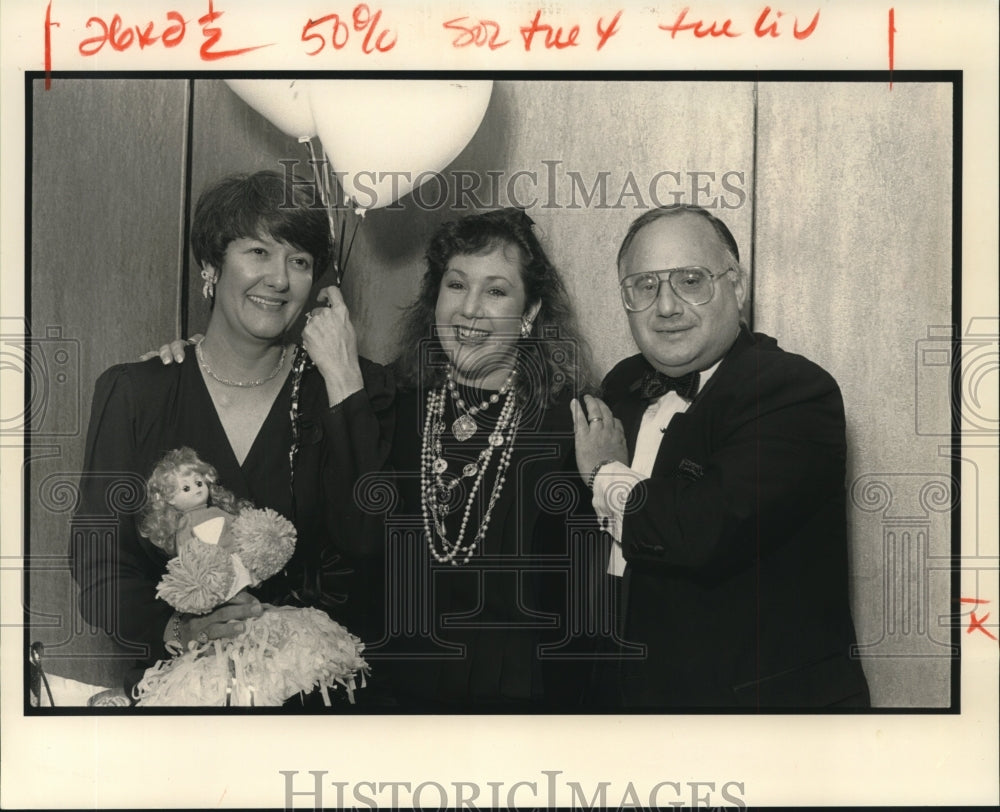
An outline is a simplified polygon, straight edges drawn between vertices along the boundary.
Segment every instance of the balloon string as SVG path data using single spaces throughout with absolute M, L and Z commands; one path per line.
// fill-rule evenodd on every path
M 346 268 L 346 258 L 344 254 L 346 223 L 346 211 L 341 213 L 340 224 L 340 233 L 338 249 L 338 287 L 342 280 L 343 274 Z
M 341 276 L 341 282 L 343 277 L 343 273 L 346 272 L 347 263 L 349 261 L 355 238 L 357 234 L 360 223 L 360 219 L 355 212 L 354 223 L 350 240 L 347 249 L 346 256 L 343 261 Z
M 319 190 L 321 201 L 326 209 L 331 241 L 337 246 L 336 273 L 336 285 L 340 286 L 350 258 L 361 219 L 353 207 L 353 201 L 345 199 L 342 206 L 334 197 L 334 189 L 329 168 L 330 164 L 324 148 L 321 144 L 322 160 L 318 160 L 312 138 L 306 140 L 314 172 L 314 179 Z M 352 204 L 350 211 L 355 215 L 349 243 L 345 243 L 347 224 L 349 217 L 348 203 Z
M 330 203 L 328 208 L 331 212 L 330 225 L 334 241 L 337 245 L 336 285 L 340 286 L 346 267 L 347 260 L 344 254 L 344 235 L 347 215 L 343 205 L 338 202 L 334 204 L 334 192 L 331 177 L 328 171 L 325 175 L 325 180 L 328 185 L 327 192 Z M 330 164 L 324 148 L 323 149 L 324 165 L 329 168 Z M 336 232 L 337 227 L 332 212 L 336 212 L 336 216 L 339 221 L 339 237 Z
M 338 239 L 335 209 L 328 170 L 328 161 L 324 149 L 322 161 L 318 161 L 312 139 L 307 142 L 314 173 L 314 179 L 320 194 L 321 200 L 326 210 L 331 241 L 338 246 L 338 260 L 336 270 L 337 285 L 339 286 L 342 269 L 342 265 L 339 260 L 339 255 L 342 250 L 342 243 L 338 243 Z

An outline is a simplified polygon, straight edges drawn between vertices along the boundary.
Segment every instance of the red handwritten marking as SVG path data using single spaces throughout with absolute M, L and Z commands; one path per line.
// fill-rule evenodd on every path
M 471 46 L 481 47 L 485 45 L 492 51 L 509 44 L 510 40 L 498 41 L 500 33 L 500 27 L 498 23 L 492 20 L 483 20 L 473 21 L 471 25 L 462 23 L 470 18 L 466 16 L 454 19 L 443 23 L 443 27 L 448 30 L 452 30 L 460 32 L 452 42 L 453 47 L 458 48 Z
M 766 28 L 763 27 L 764 23 L 771 11 L 771 6 L 765 6 L 754 26 L 754 32 L 757 37 L 769 36 L 774 38 L 779 36 L 777 19 Z M 777 18 L 782 17 L 784 12 L 778 11 L 776 15 Z
M 697 38 L 714 37 L 723 37 L 734 38 L 742 36 L 742 32 L 733 29 L 734 22 L 730 17 L 721 21 L 697 19 L 689 22 L 687 18 L 690 6 L 682 9 L 672 24 L 659 24 L 659 29 L 670 32 L 671 39 L 675 39 L 679 33 L 690 32 Z M 777 38 L 783 34 L 779 20 L 786 14 L 779 10 L 775 12 L 772 20 L 772 6 L 765 5 L 753 25 L 753 34 L 759 38 Z M 793 19 L 791 34 L 798 40 L 806 39 L 816 31 L 820 17 L 820 11 L 817 11 L 805 28 L 800 28 L 798 17 Z
M 223 15 L 224 11 L 215 11 L 213 7 L 213 0 L 208 1 L 208 12 L 197 20 L 202 27 L 202 31 L 205 39 L 200 48 L 200 56 L 203 61 L 214 61 L 240 55 L 273 44 L 252 46 L 222 51 L 212 51 L 214 47 L 222 37 L 222 29 L 217 26 L 208 26 Z
M 362 53 L 369 54 L 376 50 L 380 52 L 387 52 L 395 46 L 397 39 L 394 34 L 392 41 L 384 44 L 383 40 L 390 32 L 386 30 L 381 31 L 377 36 L 374 46 L 369 45 L 377 29 L 383 12 L 378 9 L 373 15 L 368 6 L 362 3 L 356 6 L 352 13 L 355 31 L 367 31 L 362 45 Z
M 690 7 L 684 7 L 681 11 L 672 25 L 659 24 L 659 28 L 665 31 L 669 31 L 672 39 L 676 38 L 677 33 L 691 30 L 696 38 L 703 38 L 707 36 L 717 37 L 724 36 L 731 38 L 741 36 L 739 32 L 729 31 L 733 21 L 728 18 L 722 23 L 721 28 L 717 29 L 718 21 L 713 21 L 709 27 L 703 30 L 703 21 L 699 20 L 686 24 L 685 19 Z
M 608 40 L 618 32 L 618 24 L 624 10 L 619 10 L 616 14 L 607 28 L 603 28 L 603 17 L 599 18 L 596 25 L 599 38 L 597 49 L 598 51 L 602 49 Z
M 811 35 L 816 29 L 820 16 L 820 11 L 817 11 L 809 25 L 800 31 L 798 28 L 798 21 L 797 16 L 793 25 L 793 36 L 799 40 L 805 39 Z
M 99 35 L 82 40 L 77 49 L 82 56 L 92 56 L 100 52 L 106 44 L 116 51 L 123 52 L 137 42 L 141 51 L 160 41 L 167 48 L 174 47 L 182 42 L 185 32 L 185 21 L 178 11 L 167 12 L 166 18 L 169 24 L 161 34 L 154 33 L 155 23 L 151 21 L 144 25 L 124 26 L 120 14 L 115 14 L 109 23 L 99 17 L 91 17 L 85 25 L 88 29 L 96 24 L 102 29 Z
M 542 11 L 538 9 L 530 25 L 522 26 L 520 30 L 524 43 L 524 51 L 530 51 L 536 34 L 544 34 L 544 48 L 549 49 L 554 48 L 561 50 L 570 47 L 576 47 L 580 29 L 579 25 L 574 25 L 570 28 L 566 39 L 563 39 L 563 30 L 561 26 L 553 30 L 551 25 L 540 22 Z
M 352 11 L 350 25 L 337 14 L 330 14 L 315 20 L 309 19 L 303 28 L 301 38 L 303 42 L 315 39 L 316 47 L 311 51 L 307 51 L 307 55 L 314 56 L 320 53 L 326 46 L 327 40 L 322 34 L 312 30 L 315 26 L 330 23 L 329 44 L 336 50 L 342 50 L 350 40 L 352 31 L 365 34 L 361 46 L 363 53 L 384 52 L 391 50 L 396 45 L 397 37 L 388 29 L 379 30 L 382 11 L 378 10 L 373 14 L 368 6 L 362 3 L 357 5 Z M 387 42 L 386 37 L 392 35 L 392 40 Z
M 51 27 L 60 25 L 60 23 L 51 21 L 51 0 L 47 6 L 45 20 L 44 43 L 44 60 L 45 82 L 45 89 L 49 90 L 51 86 L 52 54 L 51 41 Z
M 334 49 L 339 50 L 346 46 L 350 35 L 349 25 L 341 19 L 339 14 L 333 13 L 315 20 L 310 18 L 303 28 L 300 41 L 319 40 L 315 50 L 307 51 L 307 55 L 314 56 L 321 52 L 326 44 L 326 40 L 322 34 L 310 31 L 313 27 L 332 22 L 330 29 L 330 43 Z
M 966 631 L 970 633 L 977 629 L 985 634 L 993 640 L 999 639 L 983 626 L 983 625 L 990 615 L 989 611 L 981 618 L 977 618 L 974 610 L 971 614 L 970 624 Z
M 893 86 L 892 75 L 894 67 L 894 35 L 897 31 L 894 25 L 894 8 L 890 8 L 888 15 L 888 55 L 890 79 L 889 86 L 891 92 Z
M 980 604 L 989 603 L 989 600 L 973 598 L 960 598 L 960 602 L 963 603 Z

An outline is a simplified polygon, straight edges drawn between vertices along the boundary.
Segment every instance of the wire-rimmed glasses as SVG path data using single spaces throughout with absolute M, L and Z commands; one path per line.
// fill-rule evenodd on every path
M 621 296 L 624 307 L 631 312 L 640 312 L 650 307 L 658 297 L 662 280 L 667 279 L 674 294 L 687 303 L 694 305 L 702 305 L 711 301 L 714 296 L 715 289 L 714 280 L 728 273 L 732 268 L 718 274 L 700 266 L 688 266 L 677 268 L 631 274 L 623 278 L 620 283 Z

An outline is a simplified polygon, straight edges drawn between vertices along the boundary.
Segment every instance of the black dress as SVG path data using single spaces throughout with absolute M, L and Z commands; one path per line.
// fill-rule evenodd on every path
M 536 397 L 524 408 L 504 484 L 494 505 L 486 534 L 467 563 L 450 564 L 437 561 L 429 551 L 421 502 L 421 456 L 428 392 L 411 390 L 397 394 L 396 432 L 389 459 L 390 474 L 363 478 L 358 492 L 370 511 L 384 514 L 385 565 L 381 584 L 371 590 L 379 603 L 372 616 L 381 617 L 384 633 L 365 650 L 375 681 L 388 677 L 398 708 L 416 712 L 479 712 L 534 711 L 579 707 L 591 665 L 587 655 L 591 642 L 571 620 L 591 598 L 580 594 L 581 567 L 594 566 L 594 548 L 602 544 L 587 490 L 575 468 L 569 392 L 544 407 Z M 480 455 L 505 403 L 503 396 L 475 417 L 479 428 L 473 437 L 460 443 L 449 428 L 459 414 L 450 397 L 445 406 L 442 451 L 451 472 L 459 472 Z M 463 543 L 473 540 L 490 500 L 501 452 L 499 447 L 493 454 L 473 502 Z M 473 481 L 468 478 L 456 489 L 446 521 L 449 540 L 457 539 Z M 487 400 L 492 392 L 466 389 L 461 392 L 466 404 Z
M 298 401 L 298 441 L 293 484 L 289 453 L 293 438 L 291 415 L 292 375 L 285 382 L 242 465 L 236 460 L 190 347 L 184 363 L 164 366 L 159 359 L 111 367 L 98 378 L 92 405 L 78 509 L 74 513 L 70 551 L 73 575 L 80 587 L 80 609 L 85 621 L 106 631 L 118 645 L 135 656 L 135 668 L 126 675 L 126 694 L 149 665 L 168 655 L 162 638 L 173 609 L 154 594 L 169 557 L 137 532 L 137 518 L 145 500 L 145 483 L 166 451 L 186 445 L 218 470 L 220 484 L 260 508 L 269 507 L 293 521 L 299 534 L 295 554 L 284 570 L 252 591 L 264 602 L 317 606 L 364 639 L 366 631 L 354 589 L 373 535 L 364 525 L 372 520 L 347 501 L 329 498 L 349 487 L 344 471 L 362 472 L 381 469 L 389 443 L 353 443 L 355 429 L 384 438 L 391 436 L 391 385 L 387 370 L 363 360 L 366 393 L 357 393 L 332 409 L 328 407 L 324 381 L 314 368 L 303 373 Z

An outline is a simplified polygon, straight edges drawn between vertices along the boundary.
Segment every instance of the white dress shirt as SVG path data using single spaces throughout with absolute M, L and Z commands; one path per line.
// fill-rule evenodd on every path
M 621 534 L 624 509 L 632 489 L 637 482 L 650 478 L 660 446 L 663 434 L 675 414 L 686 412 L 691 402 L 671 390 L 652 403 L 647 408 L 641 420 L 631 466 L 618 462 L 608 463 L 600 468 L 595 478 L 592 503 L 603 527 L 612 535 L 614 542 L 612 546 L 607 572 L 618 577 L 623 575 L 626 563 L 622 553 Z M 720 364 L 721 360 L 709 368 L 700 372 L 699 389 L 704 386 Z

